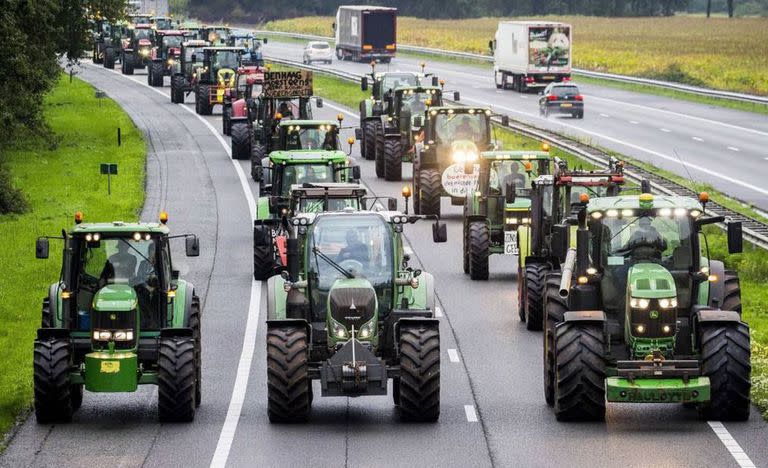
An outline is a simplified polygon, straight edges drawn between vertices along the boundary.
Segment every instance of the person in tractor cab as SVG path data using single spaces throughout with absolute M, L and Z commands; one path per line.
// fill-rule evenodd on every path
M 149 327 L 151 323 L 156 323 L 153 316 L 153 312 L 158 310 L 157 303 L 158 296 L 157 291 L 159 283 L 157 273 L 155 266 L 156 257 L 155 246 L 154 242 L 148 245 L 147 256 L 141 262 L 138 269 L 134 289 L 136 290 L 141 314 L 142 328 Z
M 290 104 L 286 101 L 282 101 L 284 102 L 281 102 L 278 108 L 278 113 L 280 113 L 282 117 L 283 120 L 289 119 L 293 119 L 293 113 L 292 113 Z
M 525 175 L 520 172 L 520 162 L 513 161 L 508 165 L 509 171 L 502 179 L 501 190 L 503 195 L 506 195 L 506 188 L 509 183 L 514 183 L 515 189 L 525 188 L 526 183 L 526 179 Z
M 300 142 L 300 149 L 308 149 L 313 150 L 321 148 L 321 144 L 322 138 L 320 130 L 316 129 L 305 129 L 300 132 L 299 136 Z
M 124 283 L 131 283 L 135 278 L 137 263 L 137 259 L 130 251 L 130 246 L 126 240 L 120 239 L 117 243 L 117 252 L 109 257 L 104 267 L 102 275 L 105 284 Z
M 360 240 L 358 232 L 353 227 L 346 232 L 346 238 L 347 246 L 341 249 L 337 257 L 337 261 L 341 262 L 347 260 L 355 260 L 362 263 L 367 263 L 370 258 L 369 251 L 366 245 L 362 242 Z
M 663 252 L 667 249 L 666 242 L 656 228 L 652 225 L 650 217 L 643 216 L 639 219 L 637 228 L 632 234 L 628 242 L 621 250 L 631 254 L 633 259 L 638 260 L 660 260 Z
M 462 116 L 458 126 L 456 128 L 456 139 L 472 140 L 472 141 L 476 140 L 477 136 L 477 132 L 475 128 L 472 124 L 469 116 Z

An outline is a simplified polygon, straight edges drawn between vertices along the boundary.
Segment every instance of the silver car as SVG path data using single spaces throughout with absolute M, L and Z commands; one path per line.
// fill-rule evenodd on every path
M 304 47 L 302 60 L 304 64 L 310 64 L 313 62 L 323 62 L 328 64 L 332 64 L 333 54 L 333 50 L 328 42 L 324 41 L 311 41 Z

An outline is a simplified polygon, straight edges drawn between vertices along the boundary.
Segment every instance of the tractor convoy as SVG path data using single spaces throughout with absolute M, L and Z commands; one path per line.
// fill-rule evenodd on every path
M 694 198 L 653 194 L 647 181 L 630 188 L 625 182 L 624 164 L 612 157 L 605 168 L 580 169 L 553 155 L 545 142 L 540 149 L 502 148 L 495 129 L 510 119 L 488 107 L 459 105 L 459 92 L 446 99 L 445 82 L 424 71 L 377 71 L 374 61 L 360 88 L 372 95 L 359 103 L 359 124 L 345 141 L 344 114 L 319 119 L 324 100 L 315 95 L 312 70 L 278 71 L 264 65 L 261 48 L 268 40 L 220 26 L 179 23 L 171 18 L 137 15 L 117 24 L 93 20 L 93 61 L 111 69 L 119 61 L 124 75 L 146 67 L 148 85 L 161 88 L 169 75 L 171 103 L 183 104 L 192 93 L 196 113 L 208 117 L 221 105 L 221 133 L 230 137 L 231 157 L 239 170 L 249 165 L 257 200 L 253 226 L 253 278 L 266 286 L 266 380 L 266 413 L 273 424 L 308 421 L 315 397 L 354 397 L 390 394 L 402 421 L 435 422 L 440 417 L 441 362 L 440 319 L 436 309 L 435 278 L 413 263 L 405 226 L 429 221 L 434 243 L 448 241 L 441 203 L 445 197 L 461 220 L 462 268 L 471 280 L 490 280 L 492 254 L 517 268 L 517 314 L 528 330 L 542 332 L 544 400 L 559 421 L 603 421 L 608 403 L 674 403 L 695 407 L 705 420 L 747 420 L 750 412 L 750 333 L 743 319 L 739 275 L 711 256 L 707 225 L 720 224 L 727 233 L 728 253 L 742 252 L 741 223 L 708 213 L 708 194 Z M 48 258 L 51 240 L 62 244 L 61 273 L 45 295 L 33 353 L 35 413 L 38 423 L 68 422 L 83 402 L 83 392 L 135 392 L 139 385 L 157 385 L 157 414 L 162 422 L 191 422 L 202 401 L 202 307 L 193 285 L 174 269 L 172 239 L 184 238 L 186 256 L 199 256 L 201 247 L 195 234 L 172 234 L 164 211 L 158 223 L 116 222 L 85 223 L 78 211 L 74 227 L 54 237 L 38 237 L 36 258 Z M 336 17 L 337 53 L 341 59 L 390 61 L 396 49 L 393 30 L 397 10 L 343 6 Z M 534 75 L 526 54 L 519 71 L 504 31 L 527 27 L 523 38 L 540 40 L 528 23 L 501 26 L 495 41 L 497 87 L 537 87 L 570 58 L 564 47 L 551 49 L 544 74 Z M 395 198 L 374 195 L 361 181 L 361 167 L 352 155 L 355 141 L 378 179 L 402 181 L 404 162 L 412 162 L 412 181 L 403 187 L 404 210 Z M 569 26 L 554 24 L 547 31 L 568 36 Z M 362 39 L 347 34 L 358 23 L 362 29 Z

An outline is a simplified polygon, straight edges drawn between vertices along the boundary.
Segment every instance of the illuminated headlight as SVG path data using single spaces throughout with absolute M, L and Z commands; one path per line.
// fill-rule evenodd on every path
M 615 209 L 610 209 L 606 211 L 606 216 L 609 217 L 613 218 L 618 217 L 619 211 Z
M 529 224 L 530 222 L 530 218 L 522 218 L 521 223 L 524 224 Z
M 631 217 L 634 215 L 634 211 L 630 209 L 625 209 L 621 211 L 621 215 L 624 217 Z
M 671 216 L 672 212 L 673 211 L 669 208 L 663 208 L 659 210 L 659 215 L 662 216 Z
M 593 267 L 589 267 L 588 269 L 587 267 L 586 273 L 589 275 L 596 275 L 597 273 L 597 269 Z
M 113 337 L 115 341 L 132 341 L 134 336 L 133 330 L 118 330 L 113 333 Z
M 694 218 L 696 218 L 700 216 L 701 215 L 701 211 L 699 210 L 691 210 L 690 212 L 690 216 Z
M 687 210 L 683 208 L 676 208 L 674 211 L 674 215 L 677 217 L 682 217 L 687 215 Z
M 100 234 L 98 233 L 92 233 L 94 234 L 89 233 L 85 235 L 85 240 L 88 242 L 98 242 L 100 239 Z
M 136 241 L 140 241 L 141 239 L 141 233 L 136 232 L 135 234 L 134 232 L 133 239 Z
M 677 299 L 673 297 L 674 298 L 663 298 L 659 300 L 659 307 L 663 309 L 665 309 L 676 308 L 678 303 L 677 304 Z
M 140 49 L 139 54 L 145 57 L 149 55 L 149 50 L 147 49 Z
M 347 331 L 345 327 L 339 323 L 334 321 L 332 324 L 333 330 L 332 330 L 334 338 L 341 339 L 347 338 Z
M 636 325 L 635 330 L 637 333 L 638 334 L 642 334 L 644 333 L 646 329 L 644 325 L 640 324 L 638 325 Z
M 176 61 L 172 58 L 169 58 L 167 61 L 167 62 L 169 65 L 173 65 L 175 62 Z
M 372 337 L 374 332 L 374 321 L 372 320 L 361 326 L 357 334 L 360 339 L 368 339 Z
M 518 219 L 516 218 L 506 218 L 506 224 L 518 224 Z
M 672 327 L 669 325 L 664 325 L 662 328 L 662 332 L 665 334 L 670 334 L 672 331 Z
M 591 214 L 592 218 L 597 220 L 598 219 L 602 218 L 603 215 L 602 212 L 596 211 Z
M 93 339 L 97 341 L 109 341 L 112 337 L 112 332 L 107 330 L 94 330 L 93 333 Z
M 307 218 L 300 218 L 299 220 L 299 224 L 303 226 L 305 226 L 309 223 L 308 222 Z
M 466 159 L 466 153 L 463 151 L 455 151 L 452 156 L 454 161 L 457 162 L 464 162 Z
M 639 309 L 645 309 L 649 308 L 650 300 L 646 298 L 634 298 L 634 297 L 630 299 L 630 305 L 632 308 Z

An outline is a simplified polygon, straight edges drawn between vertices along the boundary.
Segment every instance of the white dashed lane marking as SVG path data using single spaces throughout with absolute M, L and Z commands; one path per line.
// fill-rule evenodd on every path
M 474 405 L 465 405 L 464 407 L 466 418 L 468 422 L 478 422 L 478 418 L 475 409 Z
M 441 307 L 437 306 L 435 308 L 435 317 L 437 317 L 438 318 L 443 317 L 443 313 Z
M 693 136 L 692 139 L 699 142 L 703 142 L 704 140 L 702 138 L 695 136 Z
M 743 468 L 754 468 L 755 466 L 753 462 L 721 422 L 717 421 L 709 421 L 709 425 L 740 467 Z
M 635 125 L 639 124 L 639 122 L 637 121 L 632 120 L 630 121 L 629 122 L 629 123 Z
M 603 113 L 598 114 L 602 117 L 606 117 L 604 118 L 610 117 L 610 115 Z
M 728 146 L 727 149 L 735 152 L 739 152 L 740 150 L 739 148 L 731 146 Z
M 660 128 L 660 131 L 667 133 L 670 133 L 671 131 L 671 130 L 664 128 Z
M 447 351 L 449 358 L 452 363 L 458 363 L 459 361 L 459 356 L 457 350 L 450 347 Z

